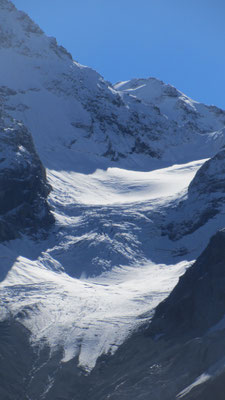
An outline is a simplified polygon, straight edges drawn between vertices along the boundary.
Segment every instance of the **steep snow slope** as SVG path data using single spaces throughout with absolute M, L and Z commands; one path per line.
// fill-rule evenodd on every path
M 54 351 L 62 349 L 63 353 L 62 361 L 66 362 L 78 356 L 80 366 L 87 371 L 93 368 L 99 356 L 103 354 L 113 353 L 131 332 L 135 328 L 145 321 L 145 317 L 140 314 L 147 312 L 149 317 L 152 310 L 166 297 L 177 282 L 177 277 L 187 268 L 188 262 L 170 266 L 148 264 L 141 267 L 124 268 L 102 278 L 85 280 L 74 279 L 63 273 L 59 274 L 40 266 L 40 261 L 30 261 L 24 257 L 19 257 L 1 287 L 1 298 L 3 302 L 3 318 L 10 314 L 17 321 L 22 323 L 32 333 L 31 344 L 40 346 L 47 345 Z
M 185 119 L 185 123 L 171 119 L 159 107 L 166 102 L 166 107 L 170 105 L 171 98 L 170 93 L 161 97 L 163 83 L 156 81 L 158 95 L 153 96 L 154 104 L 143 101 L 139 94 L 135 95 L 114 88 L 96 72 L 73 61 L 68 53 L 56 43 L 55 39 L 46 37 L 37 25 L 32 22 L 26 14 L 17 11 L 9 1 L 1 0 L 0 24 L 1 28 L 0 55 L 1 59 L 0 70 L 0 94 L 2 107 L 17 119 L 22 120 L 32 133 L 36 147 L 46 167 L 53 169 L 93 171 L 97 168 L 115 165 L 116 160 L 122 167 L 146 170 L 179 162 L 186 162 L 212 156 L 224 143 L 224 132 L 220 131 L 225 124 L 225 115 L 221 110 L 200 105 L 190 100 L 191 108 L 197 107 L 194 114 L 185 109 L 182 114 Z M 187 98 L 183 96 L 182 104 L 186 104 Z M 151 98 L 151 86 L 148 90 Z
M 176 283 L 179 276 L 190 263 L 176 260 L 174 265 L 156 264 L 150 260 L 156 253 L 160 253 L 160 235 L 151 219 L 159 208 L 165 208 L 170 197 L 183 189 L 190 181 L 201 163 L 195 162 L 187 165 L 172 167 L 164 170 L 140 173 L 118 169 L 82 176 L 84 206 L 76 202 L 76 191 L 80 203 L 80 182 L 76 178 L 75 173 L 62 173 L 60 180 L 51 174 L 51 184 L 53 188 L 50 198 L 56 221 L 56 230 L 48 240 L 36 243 L 21 240 L 1 247 L 2 260 L 12 265 L 7 276 L 0 286 L 4 319 L 9 313 L 26 326 L 32 333 L 32 339 L 34 343 L 46 341 L 53 349 L 62 346 L 64 350 L 64 362 L 78 355 L 80 365 L 88 370 L 93 368 L 98 357 L 103 353 L 113 352 L 132 330 L 143 322 L 146 317 L 141 315 L 147 312 L 148 318 L 152 309 L 167 296 Z M 107 202 L 104 209 L 99 203 L 99 197 L 90 197 L 95 193 L 104 192 Z M 149 260 L 143 245 L 149 246 L 150 237 L 154 242 L 151 247 Z M 85 278 L 84 273 L 88 275 L 98 274 L 105 270 L 110 270 L 99 277 Z M 163 239 L 168 251 L 172 251 L 168 239 Z M 119 176 L 123 176 L 122 190 Z M 147 197 L 146 190 L 151 200 L 142 201 Z M 72 278 L 82 274 L 82 279 Z M 128 197 L 131 189 L 133 198 Z M 149 238 L 145 238 L 147 228 Z M 117 202 L 111 195 L 113 191 Z
M 224 128 L 225 116 L 225 111 L 222 110 L 215 106 L 207 106 L 193 100 L 178 90 L 174 87 L 154 78 L 150 78 L 146 79 L 133 79 L 129 81 L 118 83 L 114 85 L 114 89 L 132 95 L 150 105 L 157 105 L 161 113 L 165 115 L 169 120 L 173 120 L 181 127 L 186 125 L 194 128 L 196 132 L 203 133 L 211 131 L 213 132 Z
M 78 356 L 79 365 L 88 371 L 93 368 L 99 355 L 109 352 L 113 353 L 131 332 L 151 316 L 156 305 L 168 295 L 180 276 L 203 247 L 212 230 L 220 226 L 221 220 L 209 222 L 203 235 L 191 236 L 189 241 L 180 240 L 174 244 L 166 237 L 161 235 L 161 227 L 165 217 L 170 211 L 170 203 L 175 201 L 179 194 L 184 195 L 188 185 L 203 161 L 170 167 L 164 170 L 141 173 L 116 169 L 90 175 L 83 175 L 83 204 L 76 202 L 76 192 L 79 202 L 81 184 L 68 173 L 62 173 L 60 180 L 51 174 L 52 191 L 50 201 L 56 220 L 56 226 L 51 235 L 46 241 L 36 242 L 26 240 L 19 240 L 1 246 L 1 256 L 4 263 L 9 266 L 9 272 L 0 286 L 2 302 L 2 319 L 10 315 L 30 330 L 32 343 L 41 345 L 48 344 L 52 350 L 62 349 L 64 354 L 61 358 L 66 361 Z M 99 205 L 99 196 L 94 196 L 99 190 L 105 194 L 106 202 L 105 206 Z M 119 176 L 123 176 L 123 193 L 121 193 L 121 186 L 114 181 Z M 148 189 L 151 193 L 148 200 L 142 198 Z M 128 197 L 131 187 L 135 202 Z M 65 191 L 66 183 L 71 189 Z M 115 198 L 109 198 L 113 191 Z M 137 181 L 138 176 L 145 178 Z M 171 183 L 169 191 L 167 185 Z M 160 187 L 157 178 L 161 181 Z

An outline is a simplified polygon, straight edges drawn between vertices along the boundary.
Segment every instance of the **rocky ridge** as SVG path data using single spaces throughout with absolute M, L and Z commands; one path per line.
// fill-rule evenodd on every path
M 17 10 L 9 0 L 2 0 L 0 17 L 1 35 L 0 51 L 2 62 L 0 68 L 0 84 L 1 102 L 14 118 L 23 121 L 32 134 L 36 148 L 44 164 L 49 167 L 56 166 L 53 160 L 52 152 L 65 153 L 65 157 L 76 159 L 81 154 L 91 162 L 100 165 L 108 166 L 116 163 L 129 168 L 150 169 L 178 162 L 186 162 L 214 155 L 224 143 L 224 136 L 225 112 L 216 107 L 209 107 L 192 100 L 171 86 L 152 78 L 141 80 L 133 80 L 124 84 L 112 85 L 104 80 L 98 73 L 73 61 L 65 49 L 58 45 L 55 39 L 47 37 L 37 25 L 24 13 Z
M 224 210 L 225 186 L 225 150 L 223 149 L 209 160 L 205 162 L 197 172 L 194 178 L 189 185 L 187 193 L 180 202 L 175 204 L 168 218 L 170 222 L 163 229 L 163 234 L 168 234 L 171 240 L 177 240 L 185 235 L 189 235 L 196 231 Z
M 0 150 L 1 154 L 0 165 L 0 185 L 1 189 L 0 194 L 0 240 L 2 241 L 14 239 L 22 233 L 31 234 L 36 233 L 50 226 L 54 221 L 47 202 L 47 197 L 50 191 L 50 186 L 47 182 L 45 170 L 35 150 L 31 135 L 22 123 L 17 122 L 1 113 L 0 126 Z

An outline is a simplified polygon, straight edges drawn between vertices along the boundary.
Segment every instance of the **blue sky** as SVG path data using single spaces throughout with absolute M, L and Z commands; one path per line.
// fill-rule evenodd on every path
M 56 37 L 58 42 L 66 47 L 72 54 L 74 59 L 83 64 L 93 67 L 106 79 L 113 82 L 130 79 L 134 77 L 146 77 L 153 76 L 173 85 L 194 99 L 209 104 L 215 104 L 225 109 L 225 0 L 219 0 L 55 0 L 12 0 L 18 8 L 27 12 L 41 27 L 48 35 Z

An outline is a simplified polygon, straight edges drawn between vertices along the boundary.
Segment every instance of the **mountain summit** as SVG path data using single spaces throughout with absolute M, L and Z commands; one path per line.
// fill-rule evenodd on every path
M 39 27 L 24 13 L 19 11 L 8 1 L 1 1 L 0 6 L 1 11 L 0 20 L 1 32 L 0 53 L 1 59 L 0 74 L 0 86 L 8 89 L 8 95 L 5 90 L 1 95 L 1 102 L 5 109 L 10 109 L 10 114 L 18 120 L 22 120 L 32 133 L 35 145 L 45 165 L 56 168 L 54 154 L 58 152 L 57 163 L 59 168 L 65 168 L 60 164 L 60 154 L 65 153 L 65 159 L 77 159 L 80 166 L 80 155 L 86 159 L 86 164 L 100 166 L 110 166 L 119 161 L 122 166 L 144 170 L 211 156 L 224 144 L 224 133 L 220 131 L 224 127 L 225 113 L 216 107 L 208 107 L 193 101 L 171 86 L 152 78 L 144 80 L 138 79 L 112 86 L 96 72 L 73 61 L 71 55 L 52 38 L 47 37 Z

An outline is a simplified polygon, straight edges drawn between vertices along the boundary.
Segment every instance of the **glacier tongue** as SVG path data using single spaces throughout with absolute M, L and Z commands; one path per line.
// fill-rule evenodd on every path
M 179 275 L 183 273 L 190 263 L 184 262 L 169 266 L 150 264 L 139 266 L 119 268 L 110 273 L 98 278 L 80 279 L 71 278 L 64 273 L 57 273 L 45 268 L 37 261 L 32 261 L 23 257 L 19 257 L 1 287 L 1 297 L 3 304 L 3 313 L 1 313 L 1 320 L 5 319 L 9 314 L 22 323 L 32 333 L 31 343 L 41 346 L 45 344 L 49 345 L 52 351 L 62 348 L 64 352 L 63 362 L 66 362 L 78 355 L 80 366 L 88 372 L 93 368 L 99 356 L 103 354 L 113 353 L 132 331 L 151 316 L 154 309 L 170 292 L 177 282 Z
M 152 315 L 154 309 L 170 292 L 177 282 L 178 278 L 191 263 L 187 261 L 174 261 L 172 265 L 165 265 L 147 260 L 143 251 L 140 251 L 146 230 L 140 230 L 141 220 L 146 217 L 149 237 L 157 235 L 151 248 L 152 258 L 158 247 L 165 246 L 165 252 L 172 252 L 168 240 L 162 242 L 160 246 L 160 236 L 150 218 L 145 216 L 146 211 L 154 214 L 159 207 L 166 207 L 167 203 L 179 192 L 187 188 L 188 184 L 203 161 L 170 167 L 163 170 L 148 172 L 138 172 L 114 169 L 99 171 L 91 175 L 54 171 L 48 171 L 53 190 L 50 199 L 51 205 L 54 209 L 58 233 L 58 237 L 53 235 L 45 242 L 34 243 L 26 239 L 17 241 L 7 246 L 1 245 L 2 260 L 11 260 L 12 265 L 4 281 L 0 284 L 1 296 L 4 305 L 2 319 L 9 313 L 30 330 L 32 343 L 41 345 L 48 344 L 53 351 L 63 347 L 65 362 L 77 356 L 81 367 L 88 371 L 94 367 L 97 359 L 101 354 L 113 353 L 132 331 Z M 106 261 L 110 262 L 110 253 L 105 256 L 105 251 L 100 252 L 108 231 L 98 233 L 95 226 L 89 226 L 81 213 L 77 215 L 76 203 L 83 203 L 89 213 L 88 224 L 94 212 L 95 220 L 99 222 L 103 206 L 100 205 L 99 191 L 106 202 L 107 221 L 111 223 L 111 230 L 121 228 L 118 232 L 113 234 L 109 248 L 111 252 L 115 243 L 120 241 L 120 248 L 115 250 L 114 269 L 107 267 Z M 77 271 L 93 275 L 91 263 L 97 257 L 101 276 L 75 278 Z M 132 236 L 132 231 L 138 230 L 140 241 L 134 235 L 135 247 L 132 247 L 132 240 L 127 239 L 125 234 L 128 212 L 133 212 L 127 234 Z M 79 258 L 78 244 L 83 240 L 83 229 L 87 237 L 87 247 L 82 248 L 82 259 Z M 121 251 L 126 255 L 121 263 Z M 129 198 L 131 189 L 133 197 Z

